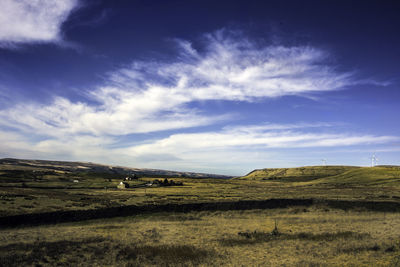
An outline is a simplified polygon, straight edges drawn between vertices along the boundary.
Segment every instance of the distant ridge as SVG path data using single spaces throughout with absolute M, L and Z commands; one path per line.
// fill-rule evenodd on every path
M 15 166 L 14 167 L 20 166 L 21 167 L 41 169 L 42 168 L 60 171 L 75 172 L 92 172 L 125 175 L 133 174 L 151 177 L 177 177 L 200 178 L 212 178 L 227 179 L 232 178 L 232 176 L 213 174 L 190 172 L 182 172 L 156 169 L 138 168 L 134 168 L 101 164 L 89 162 L 60 161 L 46 160 L 33 160 L 27 159 L 5 158 L 0 159 L 0 164 L 2 168 Z
M 356 166 L 309 166 L 289 168 L 270 168 L 258 169 L 254 170 L 241 178 L 252 179 L 275 180 L 290 179 L 295 179 L 300 181 L 303 177 L 309 180 L 332 176 L 340 174 L 350 170 L 360 168 Z
M 273 168 L 257 169 L 238 179 L 255 180 L 280 181 L 283 182 L 306 182 L 314 184 L 350 184 L 357 185 L 368 184 L 393 186 L 391 185 L 400 186 L 400 166 L 392 165 L 381 165 L 373 167 L 343 166 L 337 165 L 339 166 L 310 166 L 291 168 Z

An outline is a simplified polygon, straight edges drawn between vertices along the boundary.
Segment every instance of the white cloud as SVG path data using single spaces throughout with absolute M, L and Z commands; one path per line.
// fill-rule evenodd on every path
M 209 125 L 234 119 L 235 114 L 217 114 L 201 109 L 201 104 L 194 108 L 194 102 L 219 101 L 252 102 L 289 95 L 307 95 L 317 92 L 337 90 L 359 83 L 350 73 L 337 72 L 335 67 L 326 64 L 327 52 L 308 46 L 285 47 L 281 46 L 261 46 L 242 36 L 233 37 L 223 31 L 205 36 L 201 44 L 194 46 L 188 41 L 178 41 L 179 53 L 173 62 L 136 61 L 107 75 L 105 83 L 88 92 L 85 99 L 75 102 L 63 97 L 55 97 L 51 104 L 31 103 L 17 103 L 11 108 L 0 110 L 0 126 L 10 132 L 0 133 L 0 149 L 19 156 L 24 153 L 48 158 L 88 160 L 146 167 L 157 167 L 198 170 L 215 169 L 222 170 L 221 166 L 229 166 L 233 169 L 242 168 L 237 162 L 262 162 L 270 153 L 270 149 L 287 148 L 347 146 L 389 143 L 398 137 L 352 134 L 320 133 L 318 128 L 332 126 L 326 123 L 272 124 L 237 126 L 227 126 L 221 130 L 193 133 L 183 133 L 160 137 L 133 145 L 134 137 L 124 144 L 119 137 L 129 135 Z
M 331 148 L 347 148 L 361 146 L 365 148 L 386 144 L 392 144 L 400 141 L 400 137 L 392 136 L 381 136 L 346 133 L 332 133 L 332 125 L 323 123 L 308 124 L 300 123 L 298 124 L 285 124 L 251 125 L 227 127 L 219 131 L 212 131 L 197 133 L 188 133 L 174 134 L 163 138 L 143 141 L 139 143 L 127 145 L 119 143 L 117 139 L 112 137 L 83 135 L 75 136 L 55 137 L 37 141 L 31 141 L 29 137 L 12 132 L 0 131 L 0 151 L 9 152 L 3 156 L 72 160 L 80 160 L 137 167 L 158 168 L 179 170 L 223 173 L 228 174 L 243 174 L 251 169 L 272 166 L 292 166 L 298 162 L 308 162 L 308 164 L 319 164 L 320 156 L 311 155 L 316 152 L 327 151 Z M 314 128 L 327 128 L 323 131 L 331 133 L 316 133 Z
M 312 132 L 307 128 L 324 127 L 329 125 L 319 126 L 320 122 L 314 125 L 275 125 L 271 128 L 255 125 L 228 127 L 220 131 L 174 134 L 165 138 L 114 150 L 115 153 L 125 158 L 133 158 L 135 162 L 140 162 L 140 158 L 147 158 L 141 164 L 147 166 L 158 166 L 158 168 L 173 168 L 182 170 L 213 171 L 229 174 L 242 174 L 255 168 L 262 168 L 270 166 L 280 167 L 285 166 L 295 166 L 299 164 L 320 164 L 320 158 L 312 155 L 313 151 L 326 151 L 332 148 L 361 146 L 366 147 L 375 147 L 379 145 L 392 143 L 400 140 L 397 136 L 381 136 L 345 133 L 318 133 Z M 171 159 L 169 160 L 156 158 L 158 154 Z
M 288 95 L 303 95 L 309 93 L 339 89 L 356 83 L 351 78 L 351 73 L 337 73 L 332 66 L 324 64 L 327 54 L 319 49 L 307 46 L 290 47 L 278 46 L 270 46 L 258 47 L 248 39 L 232 39 L 228 37 L 222 31 L 206 37 L 206 48 L 202 53 L 196 50 L 186 41 L 178 41 L 182 49 L 180 62 L 170 63 L 156 63 L 136 62 L 129 67 L 115 72 L 111 77 L 117 86 L 121 88 L 140 85 L 142 90 L 146 88 L 150 93 L 155 86 L 162 84 L 167 84 L 167 86 L 157 87 L 159 91 L 178 100 L 182 103 L 199 100 L 223 100 L 254 101 L 259 98 L 272 97 L 278 97 Z
M 78 0 L 0 0 L 0 46 L 6 47 L 13 46 L 21 43 L 44 42 L 56 42 L 61 40 L 60 31 L 61 25 L 67 18 L 70 13 L 78 4 Z
M 379 144 L 398 141 L 400 137 L 390 136 L 380 136 L 353 134 L 319 133 L 312 133 L 305 131 L 297 131 L 292 129 L 315 127 L 322 127 L 318 124 L 305 126 L 300 125 L 274 125 L 273 128 L 258 126 L 237 126 L 232 128 L 228 127 L 221 131 L 213 132 L 189 133 L 175 134 L 165 138 L 146 144 L 138 145 L 122 150 L 133 155 L 138 155 L 150 153 L 157 151 L 161 153 L 181 155 L 191 154 L 194 150 L 194 155 L 199 151 L 212 151 L 221 149 L 238 148 L 260 148 L 264 149 L 277 148 L 290 148 L 348 146 L 374 144 Z
M 325 52 L 308 46 L 287 47 L 279 46 L 259 46 L 244 37 L 231 37 L 224 30 L 204 36 L 203 49 L 195 50 L 188 41 L 177 41 L 180 49 L 177 58 L 174 62 L 134 62 L 129 66 L 115 71 L 107 76 L 107 82 L 88 93 L 89 102 L 74 102 L 57 96 L 50 105 L 27 103 L 17 105 L 13 108 L 0 112 L 4 124 L 11 125 L 25 131 L 33 131 L 54 136 L 68 134 L 119 135 L 177 129 L 206 125 L 229 118 L 233 114 L 205 114 L 204 110 L 191 108 L 193 102 L 217 100 L 253 102 L 268 98 L 290 95 L 303 95 L 323 91 L 336 90 L 357 83 L 351 77 L 351 73 L 338 73 L 335 68 L 324 63 L 327 56 Z
M 43 139 L 34 140 L 29 136 L 17 133 L 14 131 L 0 130 L 0 157 L 34 158 L 47 159 L 72 160 L 76 160 L 93 161 L 101 163 L 112 163 L 117 164 L 116 157 L 116 153 L 108 147 L 116 142 L 114 139 L 109 137 L 98 137 L 86 135 L 82 136 L 69 136 L 54 138 L 51 137 Z

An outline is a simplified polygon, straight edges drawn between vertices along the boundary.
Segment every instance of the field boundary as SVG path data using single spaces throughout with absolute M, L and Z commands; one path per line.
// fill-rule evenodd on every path
M 145 213 L 168 212 L 212 211 L 237 210 L 267 209 L 284 208 L 292 206 L 303 206 L 322 205 L 327 207 L 346 210 L 353 209 L 388 212 L 400 212 L 400 203 L 386 201 L 382 202 L 366 201 L 336 200 L 300 199 L 269 199 L 265 200 L 250 200 L 223 202 L 190 203 L 176 204 L 148 205 L 138 206 L 134 205 L 96 209 L 69 211 L 61 211 L 38 213 L 17 215 L 0 217 L 0 228 L 10 228 L 22 226 L 34 226 L 39 225 L 81 221 L 106 218 L 134 216 Z

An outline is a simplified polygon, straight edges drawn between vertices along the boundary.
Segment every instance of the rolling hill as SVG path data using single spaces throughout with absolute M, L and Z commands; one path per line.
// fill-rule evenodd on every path
M 312 182 L 320 184 L 345 184 L 368 185 L 375 185 L 396 186 L 400 185 L 400 166 L 377 166 L 375 167 L 365 167 L 354 169 L 349 170 L 345 172 L 339 174 L 319 179 Z
M 139 176 L 154 177 L 176 177 L 199 178 L 215 178 L 226 179 L 232 177 L 223 175 L 202 173 L 188 172 L 182 172 L 156 169 L 136 168 L 98 164 L 89 162 L 49 161 L 51 160 L 32 160 L 8 158 L 4 158 L 0 160 L 0 171 L 8 170 L 8 171 L 12 170 L 39 171 L 49 171 L 57 173 L 82 174 L 91 174 L 96 173 L 106 175 L 114 175 L 121 176 L 134 174 Z
M 347 171 L 360 168 L 361 167 L 349 166 L 304 166 L 306 167 L 286 168 L 271 168 L 259 169 L 255 170 L 240 178 L 240 179 L 263 180 L 269 180 L 292 181 L 296 182 L 303 181 L 307 181 L 327 177 L 336 175 L 341 174 Z
M 268 168 L 255 170 L 244 176 L 237 179 L 256 180 L 279 181 L 284 182 L 306 182 L 310 184 L 347 184 L 370 185 L 400 185 L 400 166 L 385 166 L 367 167 L 345 166 L 305 166 L 307 167 L 287 168 Z

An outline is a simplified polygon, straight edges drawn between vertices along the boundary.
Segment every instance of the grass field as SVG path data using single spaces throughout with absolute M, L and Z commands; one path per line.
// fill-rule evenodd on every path
M 121 190 L 116 189 L 117 179 L 114 183 L 115 187 L 92 189 L 81 187 L 73 189 L 60 189 L 20 187 L 0 187 L 0 216 L 61 210 L 91 209 L 129 205 L 180 203 L 214 202 L 227 201 L 252 200 L 261 200 L 273 198 L 307 198 L 381 201 L 383 200 L 400 201 L 400 194 L 398 182 L 387 185 L 383 184 L 372 186 L 368 184 L 351 184 L 345 185 L 341 184 L 308 182 L 293 183 L 270 181 L 224 180 L 200 179 L 186 179 L 173 179 L 183 182 L 183 186 L 167 187 L 144 187 Z M 149 180 L 154 178 L 143 178 L 142 183 Z
M 255 170 L 241 178 L 247 179 L 258 180 L 269 180 L 292 181 L 308 181 L 320 178 L 332 176 L 344 173 L 350 170 L 357 169 L 360 167 L 348 166 L 305 166 L 307 167 L 289 168 L 277 168 L 261 169 Z
M 296 207 L 284 209 L 177 213 L 160 213 L 129 217 L 36 227 L 19 228 L 12 231 L 0 230 L 1 247 L 0 252 L 0 265 L 5 266 L 25 266 L 52 265 L 69 266 L 73 265 L 94 266 L 194 266 L 198 265 L 219 266 L 223 265 L 236 266 L 396 266 L 400 263 L 400 213 L 393 213 L 342 211 L 333 209 Z M 271 234 L 277 220 L 278 234 Z
M 400 168 L 395 166 L 383 166 L 371 168 L 336 166 L 305 167 L 293 169 L 267 169 L 255 171 L 245 176 L 232 179 L 204 179 L 185 177 L 167 178 L 184 184 L 180 186 L 143 186 L 156 178 L 142 176 L 137 180 L 129 181 L 132 188 L 121 190 L 115 187 L 126 176 L 122 173 L 114 173 L 65 169 L 59 166 L 35 167 L 24 165 L 0 165 L 0 217 L 48 212 L 73 211 L 97 212 L 101 209 L 131 206 L 201 203 L 217 203 L 249 200 L 288 199 L 313 199 L 315 204 L 307 206 L 290 206 L 286 208 L 254 209 L 250 206 L 242 210 L 218 210 L 191 211 L 183 213 L 171 212 L 149 212 L 126 217 L 118 217 L 46 225 L 24 226 L 0 229 L 0 266 L 69 266 L 73 265 L 90 266 L 327 266 L 400 266 L 400 212 L 389 204 L 400 204 Z M 369 202 L 369 209 L 357 204 Z

